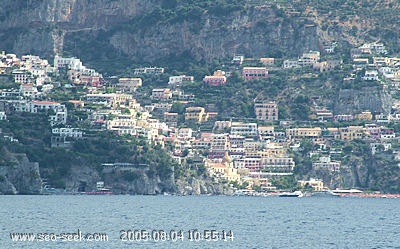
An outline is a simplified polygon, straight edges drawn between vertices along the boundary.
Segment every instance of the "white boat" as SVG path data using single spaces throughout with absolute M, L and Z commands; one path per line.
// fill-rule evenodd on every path
M 304 196 L 302 192 L 300 191 L 295 191 L 293 192 L 284 192 L 279 194 L 278 196 L 281 197 L 302 197 Z

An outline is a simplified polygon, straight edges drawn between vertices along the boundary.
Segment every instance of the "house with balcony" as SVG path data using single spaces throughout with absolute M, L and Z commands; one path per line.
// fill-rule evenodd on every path
M 237 65 L 242 65 L 242 64 L 244 60 L 244 56 L 242 55 L 235 55 L 232 60 L 231 63 Z
M 258 132 L 257 123 L 251 123 L 237 122 L 233 122 L 232 121 L 230 134 L 233 135 L 237 135 L 245 137 L 250 138 L 258 137 Z
M 194 81 L 194 76 L 178 75 L 180 76 L 173 76 L 169 77 L 168 85 L 182 85 L 184 83 L 193 83 Z
M 78 138 L 82 138 L 83 136 L 83 132 L 79 128 L 63 127 L 61 128 L 52 128 L 52 134 L 54 134 L 63 137 Z
M 222 134 L 212 134 L 211 137 L 211 143 L 210 150 L 208 156 L 208 158 L 222 158 L 227 150 L 228 152 L 230 148 L 229 138 L 229 134 L 228 133 L 224 133 Z
M 299 68 L 300 66 L 298 60 L 285 60 L 283 63 L 283 68 L 286 69 L 295 68 Z
M 255 102 L 254 107 L 257 120 L 264 121 L 274 121 L 278 120 L 278 106 L 276 102 L 272 101 L 264 101 L 260 102 Z
M 314 179 L 315 178 L 310 178 L 310 180 L 305 180 L 298 181 L 298 184 L 303 188 L 307 186 L 311 187 L 313 190 L 314 191 L 323 191 L 324 189 L 324 185 L 322 180 Z
M 97 87 L 95 88 L 101 87 L 101 77 L 99 76 L 84 75 L 80 75 L 79 79 L 80 83 L 79 84 L 86 86 Z
M 363 75 L 363 80 L 370 81 L 377 81 L 378 79 L 378 71 L 374 70 L 366 70 L 365 73 L 364 77 Z
M 142 86 L 142 79 L 140 78 L 119 78 L 118 80 L 117 87 L 123 91 L 126 92 L 130 93 L 135 92 L 137 88 Z
M 206 76 L 203 78 L 203 82 L 207 85 L 212 86 L 218 86 L 225 85 L 227 83 L 227 79 L 226 76 L 223 75 L 219 76 L 211 75 L 213 76 Z
M 273 140 L 274 138 L 274 126 L 258 126 L 258 133 L 260 137 L 261 140 Z
M 187 107 L 185 111 L 185 121 L 189 122 L 202 123 L 207 121 L 208 119 L 208 117 L 204 107 Z
M 172 98 L 172 93 L 170 89 L 168 88 L 157 88 L 152 90 L 151 98 L 154 100 L 167 100 Z
M 340 170 L 341 165 L 340 162 L 331 160 L 330 156 L 319 157 L 319 161 L 315 162 L 312 163 L 313 170 L 314 169 L 323 169 L 327 170 L 331 172 L 339 172 Z
M 55 55 L 54 62 L 54 68 L 58 70 L 64 68 L 77 71 L 81 71 L 85 68 L 80 60 L 80 59 L 73 57 L 60 57 L 59 55 Z
M 349 140 L 362 139 L 364 136 L 364 128 L 361 126 L 349 126 L 347 127 L 340 127 L 339 130 L 341 140 Z
M 320 60 L 320 52 L 318 51 L 308 51 L 310 52 L 303 53 L 303 55 L 298 59 L 299 66 L 311 66 L 316 63 Z
M 144 74 L 149 74 L 156 75 L 163 74 L 164 72 L 164 68 L 152 67 L 146 67 L 142 68 L 138 68 L 134 69 L 134 73 L 135 75 Z
M 99 94 L 86 94 L 86 101 L 90 103 L 93 103 L 105 105 L 110 107 L 115 108 L 119 106 L 126 106 L 132 98 L 132 95 L 119 93 L 113 93 L 105 94 L 101 93 Z
M 301 140 L 302 139 L 316 139 L 320 138 L 322 134 L 322 130 L 320 127 L 308 128 L 303 128 L 299 127 L 301 128 L 292 128 L 286 129 L 286 137 L 289 139 Z
M 168 126 L 173 127 L 177 127 L 178 125 L 178 113 L 164 112 L 164 121 Z
M 206 76 L 203 78 L 203 82 L 207 85 L 212 86 L 219 86 L 224 85 L 227 83 L 227 79 L 226 74 L 225 72 L 221 70 L 217 70 L 216 72 L 215 70 L 212 76 Z
M 38 95 L 38 91 L 36 87 L 32 84 L 21 84 L 20 87 L 20 95 L 24 97 L 30 98 L 34 98 Z
M 242 75 L 245 81 L 248 81 L 254 79 L 264 79 L 268 78 L 268 71 L 266 67 L 244 67 L 242 71 Z
M 275 62 L 275 59 L 273 58 L 260 58 L 260 60 L 259 60 L 261 64 L 263 64 L 265 66 L 274 66 Z
M 295 166 L 295 163 L 292 157 L 264 157 L 262 158 L 261 159 L 261 167 L 262 171 L 272 172 L 276 172 L 287 173 L 292 172 Z
M 260 172 L 262 169 L 261 162 L 261 158 L 259 157 L 244 157 L 242 158 L 236 159 L 234 162 L 234 167 L 238 169 L 247 169 L 249 173 L 250 172 Z
M 34 78 L 30 72 L 26 70 L 19 70 L 21 69 L 12 71 L 12 73 L 15 83 L 20 84 L 31 84 L 35 82 Z

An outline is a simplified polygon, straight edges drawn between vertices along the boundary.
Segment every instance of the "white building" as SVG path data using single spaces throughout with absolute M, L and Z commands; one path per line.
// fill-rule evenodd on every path
M 189 82 L 193 83 L 194 81 L 194 76 L 191 76 L 181 75 L 179 76 L 173 76 L 169 77 L 169 81 L 168 84 L 171 85 L 179 85 L 185 82 Z
M 56 69 L 65 68 L 78 71 L 81 71 L 86 68 L 84 68 L 82 63 L 79 59 L 72 57 L 68 58 L 64 58 L 57 55 L 56 55 L 54 59 L 54 66 Z
M 83 134 L 83 133 L 79 128 L 75 128 L 66 127 L 62 128 L 54 128 L 52 129 L 52 133 L 58 135 L 62 137 L 63 137 L 82 138 Z
M 369 81 L 374 81 L 378 80 L 378 71 L 374 70 L 366 70 L 363 79 Z
M 258 136 L 258 132 L 257 123 L 248 123 L 236 122 L 232 122 L 231 129 L 231 135 L 238 135 L 246 137 L 256 137 Z

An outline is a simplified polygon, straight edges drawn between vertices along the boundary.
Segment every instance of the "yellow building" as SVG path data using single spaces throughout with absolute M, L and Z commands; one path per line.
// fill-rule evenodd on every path
M 207 116 L 205 112 L 205 108 L 201 107 L 188 107 L 186 108 L 185 117 L 185 121 L 190 121 L 194 122 L 199 123 L 207 121 Z
M 313 128 L 294 128 L 286 129 L 286 136 L 290 139 L 301 139 L 305 138 L 314 139 L 321 137 L 322 131 L 320 127 L 315 127 Z
M 364 112 L 363 112 L 359 114 L 357 114 L 355 115 L 356 119 L 362 120 L 366 120 L 369 121 L 373 119 L 373 116 L 371 112 L 370 111 L 366 111 Z
M 323 181 L 311 178 L 310 180 L 306 181 L 298 181 L 299 185 L 302 187 L 308 186 L 312 187 L 314 191 L 322 191 L 324 190 L 324 186 Z
M 224 180 L 229 181 L 235 181 L 240 182 L 240 174 L 238 174 L 238 170 L 237 169 L 233 167 L 233 161 L 231 157 L 229 156 L 228 152 L 225 152 L 225 156 L 223 157 L 221 162 L 216 162 L 218 163 L 212 162 L 206 162 L 206 163 L 205 167 L 210 169 L 210 174 L 211 176 L 215 176 Z
M 343 140 L 349 140 L 362 139 L 364 134 L 364 128 L 361 126 L 351 126 L 347 127 L 339 128 L 340 138 Z

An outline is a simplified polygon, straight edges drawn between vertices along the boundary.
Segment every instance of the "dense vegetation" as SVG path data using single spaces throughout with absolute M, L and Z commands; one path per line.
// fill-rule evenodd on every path
M 8 122 L 0 122 L 0 127 L 4 134 L 9 134 L 20 142 L 0 141 L 0 148 L 6 147 L 9 152 L 16 153 L 26 153 L 30 161 L 35 162 L 39 162 L 42 178 L 46 178 L 51 186 L 65 188 L 65 180 L 68 176 L 72 167 L 82 165 L 88 166 L 94 169 L 101 170 L 101 163 L 115 163 L 119 162 L 137 164 L 145 164 L 149 166 L 149 170 L 158 175 L 163 179 L 167 179 L 171 176 L 174 163 L 171 158 L 160 146 L 150 145 L 144 138 L 136 137 L 130 137 L 120 138 L 109 132 L 95 132 L 89 137 L 75 141 L 71 149 L 57 148 L 51 148 L 51 130 L 46 114 L 17 113 L 8 115 Z M 0 157 L 0 161 L 7 163 L 5 158 Z

